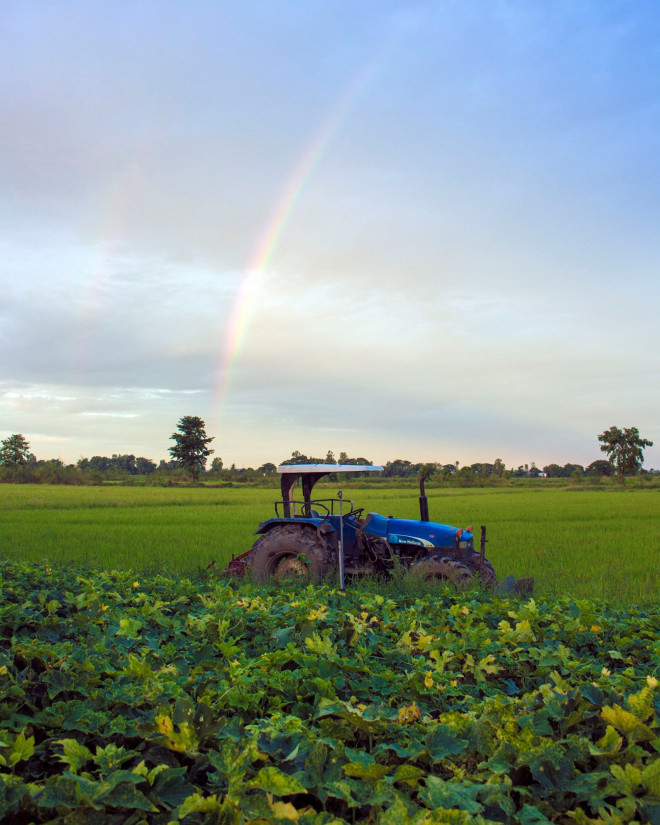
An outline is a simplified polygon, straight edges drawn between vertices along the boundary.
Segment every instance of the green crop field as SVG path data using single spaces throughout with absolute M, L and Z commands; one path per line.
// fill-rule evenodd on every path
M 660 824 L 660 642 L 660 616 L 657 595 L 658 493 L 532 489 L 430 490 L 430 517 L 459 526 L 488 525 L 488 554 L 500 575 L 535 576 L 534 598 L 414 582 L 406 575 L 388 582 L 355 581 L 341 594 L 335 584 L 267 586 L 218 579 L 207 566 L 251 547 L 253 527 L 272 513 L 275 489 L 78 488 L 4 485 L 0 497 L 0 822 L 131 825 L 269 825 L 444 825 L 637 825 Z M 355 504 L 387 514 L 417 518 L 417 500 L 413 489 L 347 490 Z M 319 498 L 336 494 L 335 486 L 320 490 Z
M 108 569 L 114 568 L 191 574 L 215 560 L 217 565 L 250 548 L 256 524 L 272 515 L 277 489 L 234 488 L 62 487 L 3 485 L 0 489 L 0 558 L 54 564 L 73 563 Z M 608 491 L 486 488 L 469 490 L 429 490 L 430 518 L 460 527 L 488 525 L 488 554 L 499 576 L 535 577 L 537 593 L 603 598 L 618 603 L 643 603 L 656 600 L 660 586 L 658 579 L 658 549 L 660 545 L 660 490 Z M 418 517 L 418 503 L 414 489 L 348 489 L 346 495 L 368 510 L 404 517 Z M 336 484 L 317 489 L 318 498 L 336 495 Z
M 660 613 L 657 606 L 625 608 L 563 597 L 527 599 L 481 593 L 458 593 L 446 586 L 406 592 L 397 581 L 378 590 L 365 581 L 342 593 L 328 585 L 271 587 L 221 582 L 211 577 L 133 576 L 125 571 L 90 573 L 70 565 L 56 568 L 0 561 L 0 822 L 16 825 L 168 825 L 499 825 L 656 825 L 660 820 L 660 698 L 658 694 Z

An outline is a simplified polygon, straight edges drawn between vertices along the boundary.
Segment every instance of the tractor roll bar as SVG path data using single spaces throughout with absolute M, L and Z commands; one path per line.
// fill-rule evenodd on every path
M 379 465 L 301 464 L 297 465 L 279 465 L 276 471 L 281 474 L 281 488 L 285 518 L 291 518 L 293 497 L 292 493 L 298 479 L 302 479 L 303 498 L 305 503 L 305 515 L 309 516 L 311 493 L 316 482 L 325 475 L 336 473 L 376 472 L 383 471 L 383 467 Z

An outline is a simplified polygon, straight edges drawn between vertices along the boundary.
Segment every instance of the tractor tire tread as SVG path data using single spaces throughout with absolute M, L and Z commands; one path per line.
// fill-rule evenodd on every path
M 420 559 L 411 566 L 411 574 L 429 580 L 437 579 L 451 581 L 457 586 L 467 586 L 473 582 L 473 571 L 465 564 L 451 557 L 439 554 Z
M 476 552 L 471 555 L 466 564 L 476 577 L 480 578 L 483 584 L 487 586 L 495 586 L 497 583 L 497 576 L 493 566 L 487 558 L 484 558 L 482 568 L 480 567 L 481 561 L 481 554 Z
M 333 566 L 333 559 L 331 550 L 323 538 L 319 536 L 316 530 L 310 526 L 286 524 L 272 528 L 255 542 L 246 560 L 248 573 L 253 580 L 262 583 L 269 581 L 274 575 L 278 565 L 287 557 L 304 556 L 309 564 L 310 577 L 312 581 L 319 581 L 327 575 Z

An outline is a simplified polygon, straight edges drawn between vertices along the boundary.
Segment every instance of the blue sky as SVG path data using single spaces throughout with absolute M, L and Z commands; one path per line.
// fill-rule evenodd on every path
M 234 2 L 5 2 L 0 6 L 0 290 L 0 437 L 22 431 L 38 456 L 66 459 L 117 452 L 164 458 L 179 416 L 200 415 L 225 462 L 245 466 L 284 459 L 295 449 L 314 456 L 343 450 L 381 463 L 399 456 L 413 460 L 588 463 L 600 456 L 596 435 L 613 424 L 636 427 L 658 445 L 646 451 L 646 466 L 660 466 L 659 286 L 660 9 L 652 2 L 344 2 L 337 0 Z

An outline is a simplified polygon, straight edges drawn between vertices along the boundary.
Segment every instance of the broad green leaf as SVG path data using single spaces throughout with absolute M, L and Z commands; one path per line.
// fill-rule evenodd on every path
M 143 627 L 143 623 L 139 619 L 132 617 L 128 618 L 122 618 L 119 622 L 119 628 L 116 633 L 116 635 L 124 637 L 128 639 L 137 639 Z
M 92 753 L 86 746 L 82 745 L 75 739 L 70 738 L 56 741 L 63 747 L 63 754 L 59 756 L 60 761 L 68 765 L 71 772 L 77 774 L 81 767 L 92 758 Z
M 460 754 L 466 749 L 467 743 L 463 740 L 459 739 L 456 733 L 450 726 L 443 724 L 438 724 L 427 735 L 425 739 L 425 743 L 431 758 L 434 762 L 439 762 L 447 756 Z
M 274 801 L 270 803 L 270 808 L 273 814 L 277 818 L 297 822 L 299 819 L 299 812 L 291 803 L 279 801 Z
M 15 813 L 21 800 L 32 790 L 20 777 L 0 773 L 0 821 L 11 823 L 11 815 Z
M 362 779 L 368 782 L 375 782 L 388 774 L 390 770 L 387 765 L 375 764 L 365 766 L 364 764 L 352 762 L 342 766 L 346 775 Z
M 623 739 L 611 725 L 607 725 L 606 732 L 604 736 L 594 745 L 590 745 L 591 752 L 595 754 L 607 754 L 611 755 L 619 751 L 623 743 Z
M 327 747 L 323 743 L 316 741 L 310 751 L 305 762 L 305 769 L 309 775 L 312 781 L 316 785 L 322 784 L 324 777 L 324 768 L 328 751 Z
M 648 764 L 644 769 L 641 776 L 641 782 L 648 791 L 659 798 L 660 798 L 660 759 L 656 759 Z
M 471 814 L 480 813 L 483 809 L 483 805 L 476 801 L 479 785 L 466 785 L 455 782 L 447 782 L 439 777 L 429 775 L 426 780 L 426 787 L 419 792 L 420 800 L 431 809 L 448 809 L 456 807 Z
M 261 769 L 250 783 L 251 787 L 258 788 L 266 792 L 280 796 L 284 796 L 299 793 L 306 793 L 304 786 L 296 779 L 273 766 L 269 766 Z
M 35 740 L 33 736 L 25 738 L 24 731 L 21 731 L 16 738 L 9 754 L 9 762 L 12 766 L 21 761 L 27 760 L 33 755 Z
M 179 768 L 168 768 L 164 766 L 158 766 L 163 768 L 154 779 L 152 786 L 152 794 L 167 808 L 174 808 L 182 804 L 187 798 L 195 793 L 195 786 L 190 782 L 186 778 L 187 771 L 185 767 Z
M 412 786 L 414 786 L 420 778 L 426 774 L 426 771 L 416 766 L 409 764 L 402 764 L 397 767 L 394 774 L 393 779 L 394 782 L 404 782 L 408 783 Z
M 158 810 L 140 790 L 136 788 L 133 784 L 124 782 L 111 789 L 107 794 L 97 798 L 97 800 L 111 806 L 144 811 L 156 811 Z
M 627 698 L 626 703 L 631 711 L 636 716 L 642 721 L 648 720 L 653 714 L 653 709 L 654 691 L 646 685 L 642 690 L 635 694 L 631 695 Z
M 69 776 L 55 776 L 49 778 L 43 788 L 36 794 L 35 799 L 37 806 L 47 808 L 55 808 L 63 806 L 73 810 L 81 801 L 82 795 L 79 786 L 73 777 Z
M 525 804 L 518 813 L 517 817 L 521 824 L 522 825 L 552 825 L 551 821 L 534 806 L 527 804 Z
M 653 732 L 634 715 L 617 704 L 612 707 L 608 706 L 603 707 L 601 713 L 602 718 L 609 724 L 625 735 L 632 738 L 637 741 L 647 741 L 653 738 Z
M 221 804 L 216 794 L 204 797 L 203 794 L 195 793 L 186 798 L 181 805 L 178 812 L 178 816 L 179 820 L 183 820 L 188 816 L 195 813 L 215 812 L 221 810 Z
M 97 764 L 102 775 L 105 775 L 120 767 L 128 760 L 138 755 L 138 751 L 128 750 L 123 747 L 119 747 L 113 743 L 109 743 L 106 747 L 97 746 L 94 758 L 95 763 Z

